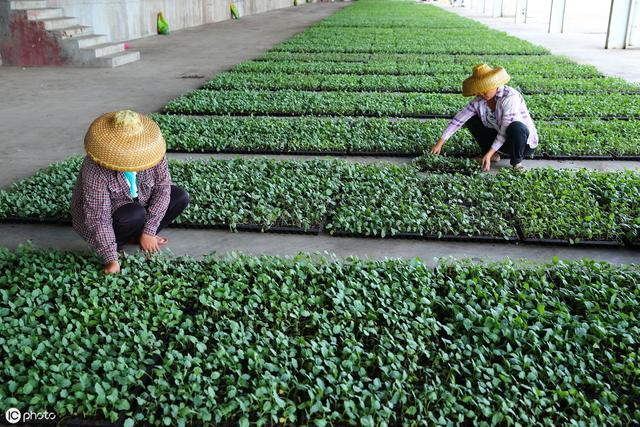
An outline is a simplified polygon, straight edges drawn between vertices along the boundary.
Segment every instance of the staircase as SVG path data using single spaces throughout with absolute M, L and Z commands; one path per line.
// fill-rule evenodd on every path
M 138 61 L 140 57 L 140 53 L 136 51 L 125 51 L 125 43 L 109 43 L 106 35 L 93 34 L 92 27 L 80 25 L 76 18 L 64 16 L 64 9 L 47 7 L 47 0 L 10 0 L 10 17 L 14 18 L 15 22 L 27 20 L 27 25 L 49 34 L 54 41 L 58 43 L 61 59 L 59 63 L 85 67 L 115 67 Z

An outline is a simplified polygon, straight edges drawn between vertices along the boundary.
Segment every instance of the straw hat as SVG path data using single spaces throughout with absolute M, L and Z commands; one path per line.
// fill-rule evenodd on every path
M 500 67 L 491 68 L 486 64 L 481 64 L 474 66 L 472 76 L 463 81 L 463 96 L 476 96 L 480 94 L 503 85 L 510 81 L 510 77 L 504 68 Z
M 105 113 L 96 119 L 90 126 L 85 136 L 84 143 L 86 151 L 91 158 L 99 165 L 112 170 L 135 172 L 151 168 L 159 163 L 165 155 L 166 149 L 165 141 L 157 124 L 147 116 L 128 110 Z

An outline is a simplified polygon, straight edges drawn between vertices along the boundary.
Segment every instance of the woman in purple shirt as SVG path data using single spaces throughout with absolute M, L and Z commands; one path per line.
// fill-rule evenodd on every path
M 517 169 L 523 169 L 522 161 L 524 157 L 531 157 L 538 143 L 538 134 L 522 96 L 517 90 L 505 85 L 511 78 L 502 67 L 491 68 L 486 64 L 474 66 L 472 76 L 463 81 L 463 96 L 476 96 L 469 104 L 453 118 L 439 140 L 431 150 L 432 154 L 440 154 L 444 144 L 458 129 L 465 124 L 482 150 L 482 167 L 484 171 L 490 171 L 491 162 L 500 160 L 499 152 L 509 154 L 511 165 Z

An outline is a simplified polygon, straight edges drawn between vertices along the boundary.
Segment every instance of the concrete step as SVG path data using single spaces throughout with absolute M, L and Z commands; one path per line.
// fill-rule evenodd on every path
M 63 8 L 39 8 L 37 9 L 27 9 L 26 12 L 28 20 L 41 20 L 53 18 L 58 18 L 63 17 Z
M 104 44 L 108 42 L 108 37 L 105 35 L 97 35 L 93 34 L 91 35 L 84 35 L 75 37 L 63 38 L 62 41 L 68 48 L 75 49 L 79 49 L 92 47 L 98 45 Z
M 62 39 L 69 39 L 73 38 L 86 36 L 93 35 L 93 28 L 89 26 L 77 25 L 73 25 L 66 27 L 57 29 L 52 31 L 53 34 Z
M 91 64 L 87 64 L 87 66 L 104 67 L 108 68 L 112 68 L 128 64 L 140 60 L 140 52 L 136 51 L 124 51 L 94 59 Z
M 73 17 L 61 17 L 57 18 L 46 19 L 40 20 L 44 25 L 45 30 L 57 30 L 69 27 L 76 26 L 77 24 L 77 19 Z
M 88 59 L 99 58 L 121 52 L 125 51 L 124 43 L 107 43 L 80 49 L 80 54 L 84 57 Z
M 19 10 L 36 9 L 47 8 L 47 0 L 14 0 L 10 2 L 10 10 Z

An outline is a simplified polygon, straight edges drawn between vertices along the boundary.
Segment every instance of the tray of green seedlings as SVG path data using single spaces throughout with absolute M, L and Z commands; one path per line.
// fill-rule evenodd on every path
M 273 50 L 312 52 L 395 53 L 409 53 L 490 54 L 523 54 L 540 55 L 549 54 L 548 50 L 504 33 L 488 29 L 484 30 L 474 30 L 471 34 L 468 30 L 460 29 L 450 29 L 432 30 L 428 32 L 417 32 L 413 29 L 385 28 L 381 29 L 369 28 L 349 28 L 343 27 L 338 30 L 331 28 L 313 27 L 276 46 Z
M 317 53 L 271 51 L 259 58 L 238 64 L 234 70 L 266 72 L 272 71 L 337 73 L 366 74 L 397 74 L 401 75 L 446 73 L 451 72 L 470 72 L 473 66 L 480 63 L 487 63 L 493 66 L 502 66 L 513 75 L 541 75 L 560 78 L 600 78 L 604 76 L 592 65 L 577 64 L 564 56 L 548 55 L 468 55 L 423 54 Z M 380 64 L 379 71 L 368 66 Z M 395 70 L 390 66 L 395 64 Z
M 153 119 L 158 123 L 167 143 L 168 150 L 182 152 L 287 153 L 331 155 L 387 155 L 408 156 L 417 155 L 437 141 L 449 120 L 442 119 L 422 120 L 414 119 L 406 119 L 391 121 L 385 118 L 343 117 L 296 117 L 284 118 L 276 117 L 186 116 L 153 114 Z M 469 146 L 470 136 L 462 129 L 448 141 L 446 148 L 456 146 L 457 153 L 475 152 L 475 146 Z
M 424 154 L 416 158 L 412 163 L 419 171 L 434 174 L 454 174 L 473 175 L 482 172 L 481 163 L 477 160 L 466 158 L 449 157 L 442 155 L 436 155 L 426 152 Z
M 449 120 L 445 119 L 405 119 L 391 120 L 384 118 L 350 117 L 275 117 L 189 116 L 153 114 L 153 119 L 158 123 L 167 143 L 168 150 L 180 152 L 214 152 L 275 154 L 282 153 L 333 155 L 383 155 L 416 156 L 428 149 L 439 139 Z M 567 160 L 609 159 L 640 160 L 640 126 L 637 121 L 625 120 L 578 119 L 571 121 L 535 121 L 540 140 L 535 154 L 536 158 Z M 477 145 L 466 129 L 461 127 L 444 145 L 443 152 L 451 156 L 473 156 L 479 154 Z
M 640 213 L 640 203 L 634 200 L 639 191 L 633 187 L 640 185 L 640 175 L 636 172 L 605 172 L 586 170 L 556 170 L 548 169 L 535 169 L 522 173 L 503 170 L 497 175 L 496 187 L 504 188 L 505 197 L 514 210 L 513 218 L 524 242 L 552 244 L 564 243 L 603 246 L 623 246 L 626 236 L 637 237 L 638 224 L 633 224 Z
M 197 90 L 170 101 L 164 108 L 164 112 L 179 114 L 215 114 L 248 115 L 258 114 L 282 116 L 321 115 L 347 115 L 432 118 L 450 118 L 465 106 L 470 100 L 455 94 L 376 92 L 318 92 L 285 90 L 279 91 L 235 90 L 223 91 Z M 560 119 L 584 117 L 611 119 L 632 119 L 640 116 L 640 95 L 618 94 L 599 95 L 551 94 L 535 94 L 526 96 L 526 102 L 534 119 Z
M 313 91 L 408 92 L 457 93 L 461 92 L 461 82 L 468 78 L 468 73 L 463 74 L 398 76 L 392 75 L 374 75 L 307 73 L 254 73 L 226 72 L 218 75 L 204 84 L 202 89 L 215 90 L 283 90 L 287 89 Z M 629 83 L 621 79 L 613 78 L 587 79 L 557 79 L 551 80 L 542 76 L 517 75 L 508 84 L 525 94 L 540 93 L 575 93 L 579 94 L 624 93 L 640 93 L 640 86 Z
M 7 355 L 0 362 L 13 377 L 0 385 L 5 406 L 23 404 L 25 410 L 41 411 L 47 401 L 59 418 L 73 416 L 84 418 L 82 425 L 101 425 L 86 420 L 95 415 L 128 427 L 138 423 L 153 425 L 185 425 L 316 424 L 321 421 L 339 424 L 392 425 L 410 422 L 426 425 L 436 418 L 448 422 L 529 424 L 543 417 L 553 423 L 630 424 L 640 415 L 633 362 L 640 333 L 637 323 L 639 268 L 584 261 L 547 264 L 514 263 L 480 264 L 470 261 L 442 261 L 434 271 L 419 260 L 338 260 L 300 254 L 291 259 L 237 255 L 202 259 L 130 256 L 121 259 L 122 275 L 99 275 L 97 258 L 24 248 L 17 251 L 0 249 L 1 282 L 0 335 Z
M 634 357 L 635 339 L 640 333 L 632 321 L 639 273 L 634 269 L 584 261 L 541 266 L 504 263 L 486 266 L 469 262 L 443 263 L 433 272 L 418 261 L 363 261 L 355 259 L 332 263 L 301 256 L 294 261 L 268 257 L 204 261 L 201 270 L 211 272 L 195 277 L 188 289 L 193 290 L 193 313 L 184 321 L 166 353 L 162 366 L 154 370 L 153 383 L 140 397 L 145 403 L 137 417 L 154 425 L 187 423 L 312 425 L 319 420 L 338 424 L 389 425 L 438 419 L 446 421 L 531 423 L 543 415 L 562 425 L 578 419 L 593 423 L 634 420 L 639 408 L 634 396 L 638 387 L 628 380 L 635 370 L 626 360 Z M 586 397 L 595 392 L 607 402 Z M 506 386 L 511 390 L 506 398 L 500 393 Z M 446 375 L 451 381 L 436 381 Z M 218 277 L 227 277 L 222 286 Z M 575 375 L 565 375 L 568 367 Z M 478 359 L 467 357 L 471 351 Z
M 413 28 L 428 31 L 434 29 L 462 28 L 473 30 L 480 29 L 485 30 L 486 26 L 476 21 L 458 16 L 443 10 L 430 7 L 397 2 L 373 7 L 363 7 L 359 5 L 339 12 L 334 15 L 319 22 L 316 27 L 330 27 L 338 30 L 342 27 L 356 27 L 363 28 L 367 27 L 380 28 Z
M 508 219 L 511 209 L 499 192 L 493 191 L 494 180 L 491 176 L 480 174 L 471 176 L 442 174 L 419 175 L 416 168 L 391 165 L 380 166 L 368 165 L 358 165 L 344 181 L 341 196 L 334 213 L 329 216 L 325 229 L 333 235 L 342 236 L 388 237 L 497 242 L 514 241 L 518 239 L 515 230 Z
M 55 413 L 57 421 L 65 417 L 64 425 L 105 426 L 121 425 L 125 418 L 138 408 L 137 396 L 146 388 L 152 369 L 158 364 L 165 350 L 165 341 L 175 326 L 182 323 L 182 312 L 170 297 L 171 287 L 159 268 L 152 277 L 144 260 L 124 265 L 123 275 L 111 278 L 100 273 L 97 259 L 68 253 L 37 251 L 28 248 L 12 251 L 0 248 L 0 269 L 4 272 L 0 281 L 0 340 L 3 350 L 0 369 L 9 376 L 0 383 L 0 400 L 5 407 L 18 407 L 24 412 L 46 410 Z
M 441 62 L 413 63 L 397 62 L 389 60 L 374 60 L 364 63 L 357 62 L 307 61 L 264 61 L 256 60 L 242 63 L 233 68 L 233 72 L 252 73 L 298 73 L 331 74 L 378 75 L 413 76 L 439 76 L 451 74 L 469 75 L 475 63 L 459 63 Z M 531 77 L 540 76 L 548 78 L 567 79 L 597 79 L 604 78 L 586 66 L 550 64 L 533 68 L 527 63 L 504 64 L 493 61 L 492 66 L 504 66 L 512 76 Z
M 640 124 L 634 120 L 606 120 L 585 118 L 577 120 L 563 121 L 535 122 L 540 139 L 540 144 L 537 151 L 546 158 L 563 160 L 588 159 L 607 159 L 612 158 L 620 160 L 640 160 Z
M 190 194 L 190 206 L 174 221 L 174 226 L 205 228 L 226 228 L 231 230 L 255 231 L 292 232 L 317 234 L 325 216 L 332 207 L 333 199 L 340 185 L 340 170 L 345 167 L 345 163 L 337 161 L 281 162 L 264 159 L 222 161 L 213 159 L 208 161 L 170 161 L 170 173 L 175 184 L 185 189 Z M 0 192 L 0 218 L 6 221 L 57 222 L 70 223 L 69 207 L 73 187 L 83 159 L 75 158 L 53 165 L 29 178 L 15 184 L 8 190 Z
M 321 115 L 358 115 L 375 117 L 386 116 L 450 117 L 467 104 L 463 97 L 444 94 L 438 96 L 423 94 L 380 93 L 374 92 L 360 93 L 336 91 L 332 92 L 316 92 L 285 90 L 281 91 L 221 91 L 197 90 L 170 101 L 164 108 L 164 112 L 180 114 L 222 114 L 243 115 L 262 114 L 280 116 Z

